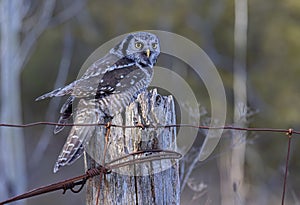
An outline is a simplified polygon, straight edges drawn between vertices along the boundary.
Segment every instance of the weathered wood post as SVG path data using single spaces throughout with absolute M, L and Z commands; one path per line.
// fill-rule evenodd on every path
M 103 175 L 101 183 L 98 176 L 93 178 L 87 182 L 87 205 L 105 204 L 103 205 L 120 204 L 180 204 L 179 166 L 178 160 L 159 160 L 130 165 L 114 170 L 109 175 Z M 133 152 L 152 149 L 164 149 L 176 151 L 176 127 L 164 128 L 125 128 L 111 127 L 105 162 L 107 163 L 112 160 Z M 175 124 L 175 115 L 174 102 L 172 96 L 162 96 L 157 93 L 156 89 L 147 91 L 139 95 L 138 99 L 134 102 L 126 109 L 125 116 L 121 114 L 114 117 L 111 124 L 132 126 L 136 123 L 140 123 L 144 125 L 158 125 Z M 98 162 L 102 163 L 106 128 L 98 127 L 96 132 L 97 137 L 92 139 L 89 144 L 91 150 L 87 151 L 95 158 L 97 162 L 85 154 L 86 169 L 96 167 Z

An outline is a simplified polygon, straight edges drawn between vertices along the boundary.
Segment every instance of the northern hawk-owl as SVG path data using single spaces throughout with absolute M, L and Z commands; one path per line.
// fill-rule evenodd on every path
M 77 108 L 74 111 L 74 124 L 87 123 L 99 123 L 98 114 L 101 113 L 109 117 L 113 117 L 120 112 L 133 101 L 137 98 L 138 94 L 147 89 L 153 77 L 153 68 L 160 53 L 160 46 L 158 37 L 152 33 L 144 32 L 136 32 L 128 35 L 117 45 L 113 48 L 102 58 L 93 63 L 79 79 L 62 88 L 59 88 L 51 92 L 45 94 L 37 98 L 36 101 L 53 97 L 69 95 L 69 97 L 63 105 L 60 111 L 61 116 L 58 123 L 62 124 L 66 124 L 73 115 L 73 105 L 78 98 Z M 84 145 L 90 138 L 93 134 L 95 127 L 79 126 L 73 126 L 54 167 L 56 173 L 61 166 L 70 165 L 81 156 L 84 150 Z M 61 131 L 64 127 L 63 125 L 57 125 L 54 130 L 55 134 Z

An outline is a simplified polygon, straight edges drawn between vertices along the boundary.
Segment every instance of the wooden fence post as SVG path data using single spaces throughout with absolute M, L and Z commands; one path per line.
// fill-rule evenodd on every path
M 179 167 L 178 160 L 155 160 L 157 161 L 146 162 L 138 164 L 130 165 L 112 171 L 112 173 L 102 176 L 101 183 L 99 175 L 87 181 L 87 205 L 105 204 L 103 205 L 120 204 L 180 204 Z M 176 128 L 125 128 L 111 127 L 107 150 L 105 157 L 106 164 L 112 160 L 133 152 L 152 149 L 164 149 L 176 151 Z M 174 103 L 172 96 L 162 96 L 157 93 L 156 89 L 142 93 L 126 110 L 125 115 L 119 114 L 113 118 L 112 124 L 123 125 L 133 125 L 136 123 L 140 123 L 144 125 L 157 125 L 174 124 L 176 123 Z M 98 127 L 96 132 L 97 137 L 93 137 L 89 144 L 90 148 L 87 152 L 92 154 L 95 161 L 86 154 L 85 157 L 85 164 L 86 168 L 92 168 L 97 166 L 97 162 L 102 164 L 105 139 L 106 128 Z

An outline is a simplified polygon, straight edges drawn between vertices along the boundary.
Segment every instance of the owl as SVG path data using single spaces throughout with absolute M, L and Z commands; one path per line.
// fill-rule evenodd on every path
M 102 58 L 93 63 L 80 78 L 66 86 L 52 91 L 41 96 L 35 100 L 38 101 L 47 98 L 62 96 L 69 96 L 66 101 L 62 106 L 60 112 L 61 115 L 58 122 L 60 125 L 56 126 L 53 133 L 56 134 L 64 128 L 64 124 L 68 123 L 74 113 L 74 124 L 79 124 L 98 123 L 101 113 L 110 118 L 112 118 L 137 98 L 140 93 L 147 89 L 153 77 L 153 67 L 157 61 L 160 51 L 160 45 L 158 37 L 152 33 L 144 32 L 136 32 L 128 35 L 118 44 L 113 48 Z M 84 150 L 84 146 L 93 134 L 95 127 L 89 126 L 73 126 L 54 167 L 54 173 L 58 171 L 60 167 L 71 164 L 81 156 Z M 73 108 L 78 101 L 76 109 Z

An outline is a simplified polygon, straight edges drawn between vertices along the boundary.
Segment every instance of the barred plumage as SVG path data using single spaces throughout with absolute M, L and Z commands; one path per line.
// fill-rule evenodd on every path
M 121 42 L 115 47 L 111 49 L 109 53 L 91 65 L 85 72 L 82 77 L 66 86 L 40 96 L 35 100 L 41 100 L 46 98 L 69 95 L 69 97 L 60 110 L 61 116 L 58 122 L 65 125 L 73 115 L 73 108 L 75 100 L 79 99 L 74 123 L 94 123 L 99 121 L 98 116 L 100 112 L 107 116 L 112 117 L 123 110 L 131 102 L 137 98 L 138 94 L 147 89 L 152 79 L 153 73 L 153 67 L 156 62 L 160 52 L 160 47 L 158 38 L 153 34 L 145 32 L 139 32 L 130 34 Z M 94 127 L 73 126 L 66 142 L 58 159 L 54 168 L 54 172 L 58 171 L 59 167 L 70 164 L 81 156 L 84 148 L 83 144 L 90 139 L 94 131 Z M 60 132 L 65 126 L 56 126 L 54 133 Z

